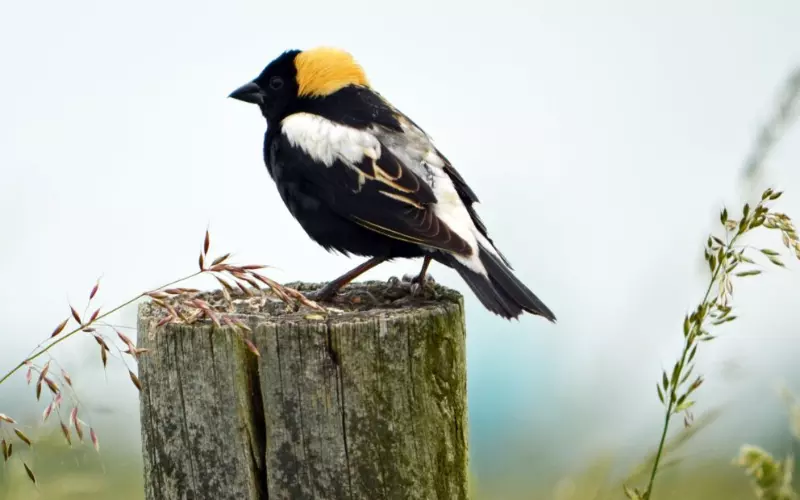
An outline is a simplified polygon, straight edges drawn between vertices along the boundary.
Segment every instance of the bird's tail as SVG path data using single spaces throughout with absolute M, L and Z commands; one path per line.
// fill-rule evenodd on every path
M 486 249 L 483 245 L 479 245 L 479 258 L 486 270 L 486 275 L 474 271 L 451 257 L 447 263 L 458 272 L 484 306 L 494 313 L 507 319 L 516 318 L 524 311 L 543 317 L 552 322 L 556 320 L 555 316 L 547 306 L 513 274 L 510 268 L 496 255 Z

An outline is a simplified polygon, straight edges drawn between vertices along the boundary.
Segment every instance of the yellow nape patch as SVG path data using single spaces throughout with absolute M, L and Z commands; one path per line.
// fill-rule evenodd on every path
M 298 95 L 309 97 L 321 97 L 329 95 L 350 84 L 365 86 L 369 86 L 365 73 L 361 67 L 348 52 L 340 49 L 325 47 L 321 47 L 301 52 L 295 58 L 295 64 L 297 72 L 297 82 L 299 86 Z

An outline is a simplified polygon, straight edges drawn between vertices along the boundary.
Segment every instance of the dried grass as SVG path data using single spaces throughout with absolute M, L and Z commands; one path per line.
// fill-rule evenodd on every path
M 27 368 L 25 378 L 28 385 L 34 384 L 34 393 L 37 400 L 48 395 L 50 399 L 42 413 L 42 423 L 47 422 L 53 414 L 58 415 L 58 426 L 67 445 L 73 446 L 73 432 L 78 442 L 83 442 L 87 428 L 93 448 L 99 452 L 100 444 L 95 429 L 79 417 L 80 401 L 72 389 L 72 379 L 65 369 L 52 370 L 55 359 L 50 358 L 42 366 L 37 360 L 49 355 L 55 346 L 80 333 L 89 335 L 98 343 L 100 360 L 105 370 L 110 356 L 115 356 L 123 362 L 132 383 L 139 391 L 143 388 L 134 367 L 139 357 L 147 353 L 147 349 L 137 348 L 133 341 L 117 328 L 104 322 L 105 318 L 143 298 L 149 298 L 154 305 L 163 309 L 164 315 L 158 326 L 172 323 L 189 324 L 206 320 L 221 328 L 223 324 L 246 334 L 250 329 L 241 319 L 214 308 L 201 298 L 199 290 L 177 286 L 200 275 L 212 275 L 222 286 L 222 293 L 229 302 L 234 294 L 252 297 L 269 295 L 291 307 L 306 307 L 325 315 L 328 311 L 298 291 L 280 284 L 259 272 L 267 267 L 262 265 L 237 265 L 229 262 L 231 254 L 227 253 L 215 258 L 210 258 L 211 236 L 206 230 L 198 263 L 198 271 L 151 290 L 138 294 L 121 304 L 103 313 L 99 307 L 87 316 L 80 313 L 76 307 L 69 305 L 69 316 L 58 324 L 46 339 L 35 348 L 32 353 L 0 378 L 0 385 L 23 368 Z M 14 456 L 14 442 L 18 441 L 31 448 L 35 442 L 17 426 L 15 419 L 0 413 L 0 443 L 4 462 L 10 461 Z M 89 311 L 100 290 L 98 279 L 89 292 L 85 311 Z M 36 478 L 29 464 L 21 461 L 27 477 L 35 484 Z M 248 338 L 243 338 L 254 355 L 260 355 L 254 345 Z M 62 419 L 62 411 L 67 417 Z

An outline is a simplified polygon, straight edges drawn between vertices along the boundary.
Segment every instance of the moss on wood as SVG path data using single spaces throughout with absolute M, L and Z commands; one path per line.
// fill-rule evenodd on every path
M 283 304 L 268 297 L 237 297 L 229 304 L 218 291 L 203 294 L 204 299 L 225 312 L 238 315 L 253 328 L 252 339 L 261 354 L 257 359 L 233 331 L 204 324 L 155 328 L 160 313 L 146 304 L 140 308 L 140 344 L 153 350 L 142 363 L 142 430 L 148 500 L 175 498 L 212 498 L 204 495 L 215 491 L 213 498 L 330 499 L 467 499 L 467 438 L 465 332 L 462 296 L 436 284 L 411 297 L 408 283 L 367 282 L 348 286 L 334 305 L 340 312 L 323 317 L 308 310 L 288 310 Z M 319 285 L 292 283 L 299 290 L 313 289 Z

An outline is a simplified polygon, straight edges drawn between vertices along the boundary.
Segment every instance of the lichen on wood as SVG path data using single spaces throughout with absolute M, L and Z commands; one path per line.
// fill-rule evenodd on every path
M 160 318 L 158 309 L 146 303 L 140 310 L 140 345 L 154 350 L 142 361 L 142 430 L 148 500 L 173 498 L 342 499 L 467 499 L 467 439 L 465 333 L 462 296 L 439 285 L 428 285 L 410 295 L 410 283 L 397 281 L 350 284 L 332 306 L 337 309 L 324 315 L 305 308 L 294 309 L 267 295 L 223 297 L 220 291 L 200 295 L 211 305 L 244 321 L 253 331 L 249 334 L 201 323 L 185 326 L 154 327 Z M 239 337 L 247 334 L 261 356 L 251 354 Z M 295 283 L 287 285 L 305 291 L 319 285 Z

